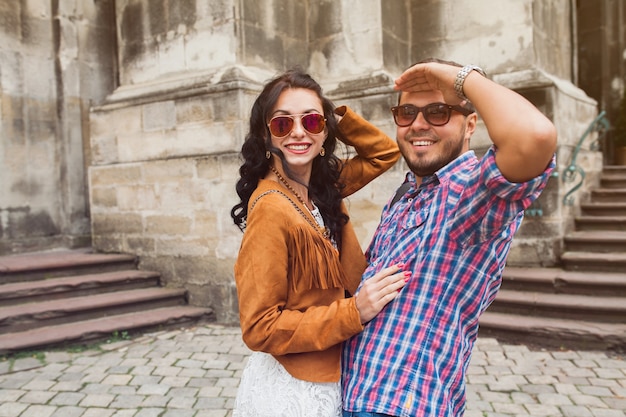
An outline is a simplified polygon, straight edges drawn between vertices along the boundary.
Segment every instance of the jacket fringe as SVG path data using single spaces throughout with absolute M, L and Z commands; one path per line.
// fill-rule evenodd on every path
M 300 282 L 299 288 L 310 289 L 317 288 L 321 289 L 340 288 L 346 288 L 345 281 L 345 277 L 338 258 L 339 254 L 330 242 L 317 233 L 311 233 L 311 227 L 307 225 L 302 227 L 296 227 L 291 232 L 291 238 L 289 244 L 288 252 L 293 255 L 290 261 L 292 264 L 290 269 L 301 276 L 294 276 L 291 283 L 293 291 L 297 293 L 296 283 Z

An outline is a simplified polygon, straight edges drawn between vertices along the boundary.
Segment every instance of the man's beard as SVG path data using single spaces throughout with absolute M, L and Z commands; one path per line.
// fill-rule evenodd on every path
M 465 126 L 464 125 L 456 141 L 449 140 L 445 142 L 443 151 L 437 155 L 428 159 L 425 157 L 417 157 L 411 151 L 411 140 L 419 138 L 434 138 L 431 133 L 408 135 L 405 138 L 405 143 L 408 146 L 401 146 L 400 149 L 409 169 L 418 177 L 425 177 L 431 175 L 451 162 L 464 152 L 464 147 Z M 439 141 L 437 143 L 442 144 Z

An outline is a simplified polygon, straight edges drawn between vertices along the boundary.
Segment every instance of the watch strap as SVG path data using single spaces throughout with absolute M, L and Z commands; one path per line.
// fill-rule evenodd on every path
M 479 67 L 475 65 L 466 65 L 461 68 L 457 74 L 454 84 L 454 88 L 456 93 L 459 98 L 463 100 L 468 100 L 464 93 L 463 88 L 464 83 L 466 78 L 472 71 L 476 71 L 482 75 L 482 76 L 486 76 L 485 72 Z

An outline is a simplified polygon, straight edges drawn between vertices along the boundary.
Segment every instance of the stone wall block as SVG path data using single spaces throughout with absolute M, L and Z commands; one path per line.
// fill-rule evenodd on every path
M 163 184 L 171 183 L 176 184 L 182 181 L 188 181 L 192 179 L 195 174 L 193 159 L 182 158 L 180 159 L 164 160 L 151 162 L 143 165 L 143 180 L 148 183 Z
M 164 131 L 161 130 L 143 133 L 118 134 L 116 138 L 117 142 L 118 157 L 118 161 L 128 163 L 163 159 L 167 156 L 177 156 L 182 150 L 178 148 L 178 152 L 170 152 L 170 150 L 176 149 L 175 131 Z
M 5 96 L 10 97 L 15 97 L 15 99 L 22 99 L 22 95 L 24 84 L 23 76 L 24 72 L 23 65 L 23 59 L 21 53 L 10 50 L 0 50 L 0 62 L 2 62 L 2 70 L 0 74 L 0 85 L 2 88 L 2 95 L 3 101 Z M 6 42 L 5 38 L 0 35 L 0 39 Z M 3 29 L 7 29 L 4 26 Z
M 216 232 L 217 216 L 215 212 L 202 209 L 203 210 L 196 210 L 193 215 L 194 221 L 191 227 L 190 231 L 190 235 L 199 236 L 205 236 L 214 235 Z
M 3 140 L 0 144 L 0 149 L 6 148 L 5 151 L 8 155 L 8 150 L 14 147 L 22 147 L 26 142 L 24 114 L 23 112 L 24 106 L 24 101 L 21 97 L 13 96 L 6 94 L 0 94 L 0 110 L 1 114 L 0 125 L 0 130 L 2 133 Z
M 191 256 L 206 256 L 208 252 L 207 241 L 201 238 L 197 239 L 182 238 L 178 237 L 168 236 L 166 237 L 156 238 L 156 253 L 165 255 L 176 256 L 182 256 L 186 257 Z M 185 277 L 185 279 L 191 279 L 191 277 Z
M 212 201 L 220 197 L 216 195 L 212 195 L 212 182 L 194 180 L 190 183 L 188 193 L 190 194 L 192 203 L 194 209 L 200 207 L 202 207 L 207 210 L 213 210 Z
M 207 157 L 196 159 L 196 169 L 198 179 L 212 180 L 220 178 L 220 169 L 217 157 Z
M 123 2 L 116 2 L 116 13 L 120 28 L 118 40 L 120 47 L 121 62 L 120 77 L 122 85 L 147 82 L 188 71 L 217 68 L 232 64 L 236 61 L 236 47 L 237 43 L 233 37 L 236 21 L 234 14 L 236 6 L 234 1 L 205 2 L 183 1 L 165 3 L 157 1 L 143 1 L 130 4 Z
M 218 322 L 238 324 L 238 314 L 236 290 L 233 280 L 224 280 L 227 272 L 220 269 L 214 269 L 215 261 L 211 260 L 206 256 L 182 256 L 162 254 L 158 256 L 141 256 L 139 265 L 140 269 L 160 271 L 162 284 L 169 287 L 186 288 L 188 291 L 189 301 L 191 305 L 213 308 Z
M 155 190 L 155 185 L 149 184 L 139 184 L 127 186 L 119 185 L 116 187 L 117 191 L 117 200 L 118 204 L 117 208 L 121 211 L 131 212 L 157 209 L 159 205 L 157 194 Z
M 4 177 L 0 183 L 0 191 L 2 191 L 2 207 L 21 205 L 19 197 L 29 196 L 29 184 L 32 184 L 32 179 L 27 181 L 24 177 L 9 183 Z M 14 145 L 4 147 L 4 153 L 12 156 L 9 158 L 4 158 L 3 157 L 6 169 L 10 172 L 15 172 L 20 168 L 28 166 L 28 153 L 26 148 Z
M 564 79 L 570 79 L 571 75 L 571 65 L 573 52 L 571 43 L 562 41 L 571 37 L 571 20 L 563 18 L 561 16 L 570 16 L 572 12 L 571 8 L 572 2 L 553 0 L 555 1 L 534 1 L 532 7 L 534 47 L 537 67 L 541 68 L 557 77 Z
M 52 45 L 52 26 L 48 17 L 41 17 L 38 13 L 31 15 L 25 14 L 21 15 L 20 22 L 22 26 L 21 37 L 23 44 L 28 45 L 29 53 L 33 56 L 50 56 L 50 49 Z
M 276 68 L 285 68 L 284 60 L 286 59 L 286 51 L 281 38 L 274 36 L 270 36 L 261 28 L 247 24 L 243 24 L 244 36 L 242 40 L 246 52 L 243 58 L 243 65 L 256 66 L 267 69 Z M 296 50 L 306 50 L 306 42 L 298 42 Z M 306 68 L 308 65 L 308 59 L 300 64 Z
M 114 163 L 118 161 L 118 141 L 117 134 L 118 130 L 124 132 L 123 127 L 129 127 L 129 131 L 132 131 L 127 121 L 132 119 L 132 115 L 124 116 L 118 113 L 91 112 L 89 116 L 90 142 L 90 160 L 93 165 L 104 165 Z
M 186 59 L 185 37 L 181 35 L 174 36 L 173 32 L 169 32 L 173 34 L 156 45 L 158 45 L 157 50 L 159 64 L 158 67 L 160 73 L 163 74 L 175 73 L 181 70 L 181 63 L 185 63 Z M 186 64 L 182 69 L 186 69 Z
M 172 212 L 180 210 L 184 210 L 193 206 L 194 197 L 189 192 L 193 184 L 189 181 L 180 181 L 176 183 L 161 184 L 159 192 L 160 206 L 160 210 L 167 212 Z
M 200 123 L 207 123 L 207 122 L 215 119 L 213 105 L 215 101 L 208 97 L 202 100 L 195 97 L 193 98 L 176 100 L 176 122 L 177 126 L 180 125 Z M 228 106 L 228 102 L 219 105 Z
M 514 266 L 527 267 L 532 265 L 540 267 L 552 267 L 557 266 L 555 261 L 561 253 L 560 240 L 553 237 L 542 240 L 523 240 L 516 237 L 507 258 L 507 265 Z
M 116 236 L 108 235 L 98 235 L 92 232 L 92 243 L 93 247 L 104 253 L 124 253 L 126 250 L 123 240 Z M 93 228 L 93 222 L 92 224 L 92 230 Z
M 0 35 L 2 40 L 5 44 L 7 49 L 16 50 L 21 42 L 21 34 L 22 30 L 20 17 L 21 9 L 8 2 L 2 2 L 0 5 L 0 22 L 2 25 L 2 34 Z
M 169 101 L 164 101 L 147 104 L 142 107 L 142 118 L 143 130 L 146 132 L 157 131 L 169 129 L 173 129 L 176 125 L 176 110 L 174 101 L 168 100 Z
M 440 16 L 438 20 L 445 22 L 441 24 L 441 39 L 445 40 L 445 47 L 439 49 L 438 55 L 462 63 L 472 63 L 480 65 L 492 72 L 507 72 L 532 67 L 535 62 L 533 52 L 533 41 L 532 18 L 532 9 L 531 2 L 510 2 L 486 1 L 474 3 L 463 3 L 448 0 L 438 5 Z M 418 26 L 413 26 L 422 36 L 425 32 Z M 436 41 L 439 35 L 433 34 L 428 41 Z
M 181 127 L 176 133 L 177 141 L 181 148 L 187 150 L 187 154 L 210 154 L 231 151 L 235 148 L 236 138 L 240 133 L 240 123 L 236 122 L 230 123 L 218 123 L 204 126 L 198 125 Z
M 43 236 L 54 235 L 59 232 L 58 219 L 52 218 L 49 212 L 44 209 L 18 208 L 14 208 L 6 211 L 6 221 L 3 221 L 7 226 L 4 231 L 5 237 L 12 238 L 36 237 Z
M 125 234 L 132 233 L 136 233 L 138 234 L 143 232 L 143 224 L 142 215 L 135 213 L 105 213 L 93 217 L 92 224 L 92 233 L 94 236 L 101 235 Z
M 211 34 L 202 33 L 187 35 L 185 41 L 185 64 L 189 70 L 203 70 L 209 68 L 217 68 L 230 66 L 237 62 L 237 47 L 238 43 L 232 35 L 235 25 L 232 18 L 231 21 L 226 23 L 221 27 L 217 27 L 211 28 Z
M 52 101 L 34 98 L 29 98 L 24 101 L 23 113 L 28 122 L 24 127 L 27 136 L 31 142 L 50 142 L 56 133 L 56 128 L 58 121 L 56 117 L 56 107 Z
M 54 103 L 56 99 L 56 95 L 55 91 L 56 81 L 54 77 L 54 64 L 52 60 L 46 57 L 23 55 L 23 76 L 25 92 L 26 97 L 50 100 Z
M 145 114 L 143 106 L 127 106 L 123 108 L 114 110 L 109 113 L 105 120 L 106 125 L 104 127 L 104 131 L 112 131 L 119 135 L 126 135 L 137 134 L 143 132 L 143 118 Z
M 212 182 L 207 182 L 204 189 L 209 196 L 207 200 L 215 204 L 210 207 L 216 209 L 222 206 L 228 200 L 227 196 L 231 195 L 234 188 L 234 184 L 227 181 L 210 181 Z
M 113 208 L 118 205 L 117 196 L 117 192 L 115 187 L 101 187 L 99 188 L 93 188 L 91 194 L 91 206 L 96 209 L 99 208 Z
M 230 122 L 228 123 L 202 124 L 189 124 L 185 126 L 180 126 L 175 129 L 154 131 L 138 134 L 118 135 L 116 139 L 120 162 L 129 162 L 189 156 L 232 151 L 236 148 L 241 130 L 241 122 Z
M 143 180 L 141 168 L 139 165 L 130 165 L 122 166 L 112 165 L 114 166 L 98 167 L 90 167 L 90 184 L 92 187 L 105 186 L 105 187 L 131 184 L 135 184 Z
M 204 285 L 209 284 L 220 284 L 223 276 L 214 258 L 210 253 L 202 256 L 195 256 L 189 255 L 185 256 L 181 256 L 171 260 L 175 276 L 184 278 L 187 283 Z
M 162 286 L 183 288 L 184 286 L 182 281 L 176 282 L 173 277 L 175 277 L 174 264 L 178 258 L 174 256 L 156 255 L 156 257 L 154 252 L 150 254 L 146 253 L 139 258 L 138 268 L 142 270 L 147 270 L 158 271 L 160 274 L 160 281 Z M 144 250 L 148 246 L 141 246 Z
M 335 83 L 344 79 L 350 75 L 356 76 L 375 68 L 375 64 L 371 62 L 364 63 L 365 57 L 358 59 L 354 56 L 359 52 L 352 50 L 355 46 L 349 44 L 347 39 L 344 39 L 340 34 L 329 38 L 317 39 L 312 41 L 310 55 L 309 71 L 320 79 L 325 79 L 327 83 Z M 355 65 L 355 62 L 368 66 L 363 70 L 359 65 Z
M 93 166 L 99 166 L 117 162 L 119 160 L 118 155 L 118 147 L 117 136 L 108 133 L 107 135 L 91 136 L 90 141 L 90 153 L 89 158 Z
M 124 247 L 123 252 L 135 254 L 140 257 L 144 256 L 154 256 L 156 248 L 156 242 L 154 238 L 145 236 L 127 236 L 123 243 Z
M 60 23 L 60 56 L 59 56 L 62 69 L 66 69 L 71 64 L 75 64 L 78 59 L 79 51 L 79 30 L 77 26 L 78 21 L 72 19 L 73 15 L 69 18 L 65 16 L 56 17 Z
M 209 306 L 213 309 L 216 315 L 216 322 L 221 323 L 235 325 L 239 325 L 238 301 L 236 288 L 234 284 L 224 283 L 216 285 L 210 285 L 188 284 L 188 289 L 189 303 L 193 305 L 206 307 Z
M 89 113 L 89 109 L 93 106 L 102 104 L 106 97 L 105 92 L 111 91 L 116 82 L 115 72 L 115 68 L 112 62 L 108 62 L 101 64 L 96 64 L 82 61 L 78 63 L 81 76 L 80 82 L 81 82 L 80 90 L 82 95 L 87 95 L 90 97 L 89 102 L 86 102 L 87 114 Z M 86 135 L 87 140 L 90 137 Z
M 147 215 L 145 218 L 146 227 L 145 228 L 146 234 L 151 235 L 186 236 L 190 234 L 192 226 L 192 220 L 189 216 L 175 215 Z
M 427 26 L 431 24 L 439 24 L 439 19 L 431 18 L 416 10 L 424 7 L 423 2 L 412 3 L 380 1 L 381 13 L 382 39 L 382 57 L 384 64 L 384 68 L 398 74 L 412 63 L 413 60 L 410 55 L 411 37 L 411 14 L 416 12 L 420 17 L 420 25 L 423 29 L 425 33 L 432 33 Z
M 182 277 L 188 277 L 186 283 L 190 287 L 189 300 L 192 305 L 196 305 L 211 306 L 216 312 L 217 318 L 219 322 L 226 322 L 237 323 L 238 317 L 236 287 L 232 275 L 232 267 L 230 264 L 209 256 L 209 257 L 194 259 L 189 257 L 186 262 L 176 262 L 178 275 Z

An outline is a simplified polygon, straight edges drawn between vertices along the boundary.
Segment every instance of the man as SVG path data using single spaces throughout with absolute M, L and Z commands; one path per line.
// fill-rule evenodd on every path
M 346 342 L 342 359 L 343 416 L 462 416 L 465 408 L 465 374 L 478 330 L 479 317 L 494 299 L 501 282 L 501 275 L 513 236 L 522 221 L 524 211 L 541 193 L 554 166 L 556 131 L 554 125 L 528 101 L 518 94 L 486 78 L 480 68 L 431 59 L 412 66 L 396 80 L 394 88 L 401 91 L 398 106 L 392 108 L 399 148 L 410 170 L 406 177 L 407 190 L 384 208 L 381 220 L 367 252 L 369 266 L 363 276 L 363 281 L 396 261 L 414 273 L 397 298 L 366 326 L 364 331 Z M 477 126 L 476 110 L 482 117 L 493 145 L 479 161 L 468 143 Z

